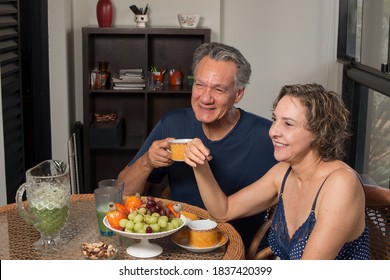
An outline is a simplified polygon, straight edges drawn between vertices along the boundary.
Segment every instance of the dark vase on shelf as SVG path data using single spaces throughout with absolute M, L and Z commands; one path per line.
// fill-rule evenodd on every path
M 112 21 L 112 5 L 110 0 L 99 0 L 96 7 L 97 21 L 98 21 L 99 27 L 111 27 Z

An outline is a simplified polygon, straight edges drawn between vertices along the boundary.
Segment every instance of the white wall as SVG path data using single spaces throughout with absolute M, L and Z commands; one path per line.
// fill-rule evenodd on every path
M 65 0 L 50 0 L 48 3 L 48 15 L 49 55 L 50 96 L 51 116 L 52 157 L 58 160 L 67 161 L 67 141 L 70 134 L 70 130 L 75 118 L 74 107 L 74 81 L 73 45 L 72 8 L 72 2 Z
M 239 105 L 248 110 L 267 117 L 271 117 L 271 105 L 282 86 L 287 84 L 316 82 L 322 84 L 331 90 L 338 91 L 338 65 L 336 61 L 336 56 L 338 1 L 334 0 L 327 1 L 317 0 L 275 0 L 271 1 L 263 0 L 249 0 L 243 1 L 225 0 L 223 5 L 222 34 L 221 38 L 223 42 L 236 46 L 246 55 L 252 66 L 252 78 L 246 91 L 246 95 Z

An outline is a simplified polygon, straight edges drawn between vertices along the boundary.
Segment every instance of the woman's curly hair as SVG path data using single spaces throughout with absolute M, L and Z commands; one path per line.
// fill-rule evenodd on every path
M 348 128 L 348 119 L 349 113 L 339 96 L 334 92 L 325 90 L 323 86 L 314 83 L 312 84 L 307 84 L 287 85 L 283 87 L 273 104 L 274 111 L 279 101 L 285 96 L 289 96 L 297 98 L 307 109 L 307 119 L 306 128 L 313 133 L 315 137 L 311 145 L 312 149 L 317 152 L 324 161 L 330 161 L 338 159 L 342 160 L 346 153 L 345 148 L 345 144 L 350 135 Z

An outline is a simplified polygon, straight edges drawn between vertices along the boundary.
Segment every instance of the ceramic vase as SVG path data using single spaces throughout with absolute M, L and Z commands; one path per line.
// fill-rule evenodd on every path
M 99 27 L 111 27 L 112 21 L 112 13 L 113 15 L 112 8 L 112 4 L 110 0 L 99 0 L 96 7 L 97 20 L 99 25 Z

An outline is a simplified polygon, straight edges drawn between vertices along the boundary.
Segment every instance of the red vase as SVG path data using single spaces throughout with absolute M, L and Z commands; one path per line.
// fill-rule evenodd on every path
M 96 7 L 97 21 L 98 21 L 99 27 L 111 27 L 112 21 L 112 5 L 110 0 L 99 0 Z

